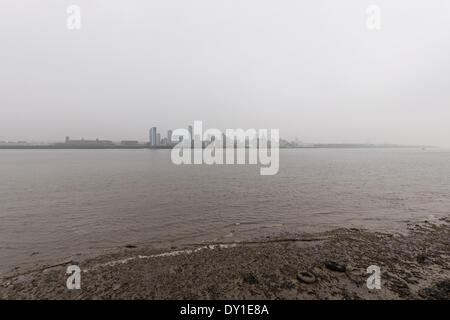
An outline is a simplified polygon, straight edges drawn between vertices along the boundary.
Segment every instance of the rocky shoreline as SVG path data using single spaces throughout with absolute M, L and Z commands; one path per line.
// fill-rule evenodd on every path
M 353 228 L 347 229 L 343 228 L 315 234 L 284 235 L 247 242 L 231 243 L 212 243 L 166 251 L 129 246 L 113 254 L 108 254 L 84 261 L 70 261 L 21 274 L 11 275 L 0 280 L 0 299 L 446 299 L 450 299 L 450 218 L 444 218 L 433 221 L 425 221 L 408 225 L 409 232 L 403 235 L 367 231 Z M 69 290 L 66 286 L 67 277 L 66 270 L 68 265 L 79 265 L 81 269 L 81 290 Z M 367 288 L 367 268 L 373 265 L 380 267 L 381 289 L 371 289 Z

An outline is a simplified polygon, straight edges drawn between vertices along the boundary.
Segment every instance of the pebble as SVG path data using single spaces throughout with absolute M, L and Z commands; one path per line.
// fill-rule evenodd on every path
M 424 255 L 420 255 L 416 257 L 417 262 L 421 263 L 421 264 L 425 262 L 426 261 L 426 257 Z
M 254 275 L 251 273 L 245 273 L 247 274 L 243 274 L 243 278 L 244 282 L 251 284 L 256 284 L 258 282 Z

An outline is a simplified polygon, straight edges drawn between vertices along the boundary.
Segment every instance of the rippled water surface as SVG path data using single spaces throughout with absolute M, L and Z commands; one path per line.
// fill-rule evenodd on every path
M 176 166 L 171 163 L 169 150 L 0 150 L 0 271 L 37 264 L 52 263 L 80 253 L 96 254 L 105 250 L 129 244 L 151 244 L 157 246 L 168 246 L 213 240 L 228 241 L 255 238 L 268 233 L 291 231 L 312 231 L 343 226 L 350 226 L 389 231 L 395 231 L 404 227 L 406 222 L 434 215 L 438 217 L 450 214 L 450 151 L 440 150 L 379 149 L 285 149 L 280 151 L 280 172 L 274 176 L 261 176 L 256 165 L 209 166 L 205 165 Z

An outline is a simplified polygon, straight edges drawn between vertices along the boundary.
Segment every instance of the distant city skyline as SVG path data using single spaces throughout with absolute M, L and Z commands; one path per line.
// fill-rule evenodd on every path
M 172 147 L 183 140 L 180 136 L 177 141 L 171 141 L 173 130 L 168 128 L 166 136 L 161 135 L 157 127 L 151 127 L 148 131 L 148 140 L 133 140 L 127 139 L 112 140 L 96 138 L 85 139 L 84 137 L 74 139 L 66 135 L 63 141 L 59 140 L 55 141 L 42 141 L 22 140 L 10 141 L 0 140 L 0 147 L 15 146 L 40 146 L 74 147 L 146 147 Z M 354 143 L 340 142 L 336 143 L 332 142 L 320 143 L 311 141 L 307 142 L 303 141 L 297 137 L 292 140 L 280 138 L 279 145 L 281 148 L 322 147 L 330 147 L 334 148 L 345 147 L 409 147 L 437 147 L 433 145 L 427 145 L 415 144 L 407 145 L 384 143 Z M 186 129 L 191 137 L 192 145 L 196 139 L 203 141 L 203 147 L 215 140 L 214 136 L 207 136 L 205 140 L 203 135 L 197 136 L 193 134 L 193 129 L 192 125 L 187 125 Z M 234 137 L 222 133 L 221 139 L 225 146 L 227 142 L 233 141 Z M 248 137 L 242 141 L 246 147 L 250 146 Z M 256 142 L 255 146 L 259 145 L 258 137 L 255 135 Z M 246 130 L 250 128 L 239 128 Z
M 147 145 L 150 147 L 172 147 L 182 141 L 181 137 L 176 141 L 171 141 L 173 129 L 168 129 L 166 136 L 162 135 L 155 125 L 148 130 L 148 136 L 147 140 L 118 139 L 118 140 L 94 138 L 86 139 L 84 137 L 73 139 L 66 135 L 63 143 L 61 140 L 51 141 L 16 140 L 16 141 L 0 140 L 0 147 L 9 145 L 13 146 L 30 145 L 41 145 L 77 146 L 89 146 L 93 147 L 97 146 L 104 147 L 122 146 L 126 147 L 141 146 Z M 353 147 L 376 146 L 396 146 L 403 147 L 407 146 L 418 147 L 440 147 L 435 145 L 415 144 L 404 145 L 400 144 L 390 143 L 351 142 L 322 142 L 304 141 L 298 137 L 291 139 L 280 137 L 280 147 L 291 147 L 295 148 L 300 147 L 344 147 L 345 145 Z M 207 143 L 210 143 L 215 139 L 210 136 L 206 138 L 194 135 L 192 125 L 188 124 L 185 127 L 191 138 L 192 144 L 195 138 Z M 224 145 L 229 138 L 224 132 L 221 138 L 224 142 Z M 231 130 L 240 129 L 246 130 L 254 128 L 235 128 Z M 247 138 L 245 143 L 248 144 Z

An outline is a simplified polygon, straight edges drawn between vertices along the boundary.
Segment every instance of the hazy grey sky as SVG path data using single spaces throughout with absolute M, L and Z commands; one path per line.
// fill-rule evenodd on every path
M 1 0 L 0 8 L 0 140 L 63 140 L 66 135 L 76 138 L 133 139 L 146 140 L 150 126 L 156 126 L 162 130 L 186 126 L 194 120 L 203 120 L 206 127 L 231 128 L 279 128 L 281 136 L 311 142 L 421 143 L 450 147 L 450 0 L 342 0 L 163 0 L 70 0 Z M 66 28 L 67 8 L 71 3 L 81 7 L 81 31 L 71 31 Z M 381 7 L 381 31 L 368 30 L 366 9 L 371 3 Z

